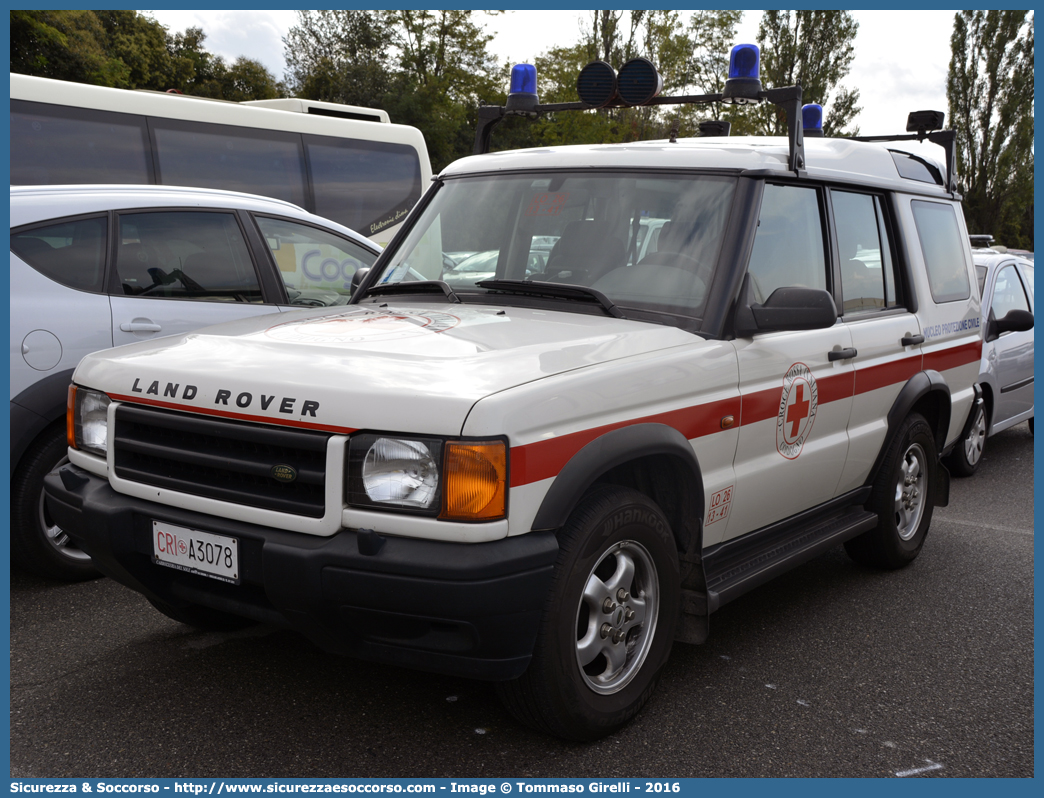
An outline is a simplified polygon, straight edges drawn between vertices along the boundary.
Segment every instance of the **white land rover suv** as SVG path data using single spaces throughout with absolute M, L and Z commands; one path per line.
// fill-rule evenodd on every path
M 106 574 L 144 594 L 164 614 L 193 625 L 218 627 L 254 620 L 295 628 L 328 650 L 390 663 L 496 681 L 508 708 L 525 724 L 568 738 L 594 739 L 623 725 L 647 700 L 674 641 L 702 643 L 717 608 L 784 571 L 842 543 L 857 562 L 892 570 L 913 561 L 925 542 L 934 507 L 947 502 L 949 479 L 939 460 L 962 436 L 974 403 L 982 342 L 974 267 L 951 166 L 906 146 L 927 131 L 876 142 L 812 138 L 814 119 L 801 119 L 800 88 L 739 89 L 784 105 L 792 124 L 790 138 L 708 138 L 506 152 L 463 159 L 446 168 L 353 295 L 350 306 L 251 319 L 88 356 L 73 374 L 69 461 L 46 478 L 50 512 Z M 448 285 L 441 277 L 448 253 L 497 251 L 494 275 Z M 655 249 L 638 256 L 637 237 L 646 218 L 663 219 Z M 525 274 L 537 239 L 555 241 L 540 274 Z M 489 120 L 514 112 L 506 107 L 481 110 L 478 149 L 488 140 Z M 523 112 L 548 111 L 531 97 Z

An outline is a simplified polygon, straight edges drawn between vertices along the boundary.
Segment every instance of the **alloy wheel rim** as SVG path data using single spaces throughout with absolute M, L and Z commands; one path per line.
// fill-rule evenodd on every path
M 912 443 L 903 455 L 895 488 L 894 510 L 896 527 L 900 538 L 904 541 L 910 541 L 916 533 L 924 513 L 927 484 L 927 460 L 923 447 L 917 443 Z
M 576 614 L 575 633 L 575 654 L 580 673 L 586 685 L 598 694 L 613 694 L 625 688 L 639 672 L 649 653 L 654 638 L 660 601 L 658 575 L 652 556 L 644 546 L 634 540 L 624 540 L 613 545 L 601 556 L 588 575 Z
M 986 435 L 986 428 L 985 417 L 983 409 L 981 407 L 977 409 L 976 416 L 970 431 L 964 442 L 964 449 L 967 462 L 971 465 L 976 465 L 979 461 L 983 452 Z

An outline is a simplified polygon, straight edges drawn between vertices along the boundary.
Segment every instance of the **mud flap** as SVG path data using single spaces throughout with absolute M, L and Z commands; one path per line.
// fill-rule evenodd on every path
M 940 459 L 935 466 L 937 467 L 933 502 L 935 507 L 945 507 L 949 504 L 950 481 L 950 474 L 944 463 Z

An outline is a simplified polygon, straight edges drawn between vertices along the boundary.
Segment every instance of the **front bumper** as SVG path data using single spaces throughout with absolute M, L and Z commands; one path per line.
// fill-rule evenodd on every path
M 330 537 L 309 536 L 187 511 L 116 493 L 106 480 L 72 465 L 61 466 L 44 479 L 51 516 L 92 558 L 102 573 L 154 600 L 178 606 L 199 605 L 299 631 L 327 651 L 429 671 L 490 680 L 504 680 L 520 676 L 530 660 L 558 549 L 554 533 L 533 533 L 486 543 L 469 544 L 379 536 L 368 531 L 344 530 Z M 241 584 L 235 585 L 157 565 L 152 560 L 152 520 L 238 538 Z

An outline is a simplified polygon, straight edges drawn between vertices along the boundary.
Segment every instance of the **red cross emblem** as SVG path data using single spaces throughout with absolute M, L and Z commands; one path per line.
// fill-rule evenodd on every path
M 784 376 L 776 429 L 777 449 L 783 457 L 792 460 L 800 456 L 804 444 L 812 430 L 818 406 L 818 388 L 815 378 L 805 364 L 795 362 Z
M 793 438 L 797 437 L 801 422 L 804 419 L 808 416 L 811 404 L 810 401 L 804 398 L 804 393 L 805 385 L 802 381 L 796 384 L 796 391 L 792 391 L 792 396 L 796 394 L 794 401 L 788 406 L 786 416 L 786 423 L 791 425 L 788 437 Z

